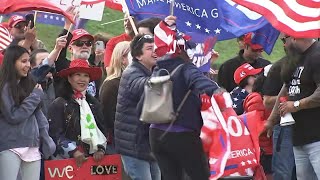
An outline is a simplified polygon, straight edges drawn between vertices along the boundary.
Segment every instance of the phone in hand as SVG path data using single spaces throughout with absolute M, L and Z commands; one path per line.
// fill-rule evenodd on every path
M 28 25 L 31 20 L 31 24 L 30 28 L 32 29 L 33 28 L 35 24 L 34 23 L 34 14 L 27 14 L 25 17 L 27 24 L 28 22 Z
M 105 49 L 105 45 L 103 41 L 96 41 L 95 45 L 95 49 L 98 50 L 104 50 Z

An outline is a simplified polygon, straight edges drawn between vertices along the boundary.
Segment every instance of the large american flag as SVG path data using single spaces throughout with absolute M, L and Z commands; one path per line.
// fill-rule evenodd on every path
M 320 2 L 317 0 L 233 0 L 233 1 L 250 9 L 264 16 L 274 27 L 280 31 L 292 36 L 299 38 L 315 38 L 320 37 L 320 22 L 319 24 L 320 16 L 319 12 L 320 10 Z
M 8 30 L 9 29 L 6 29 L 1 23 L 0 26 L 0 52 L 4 50 L 12 41 L 12 38 Z

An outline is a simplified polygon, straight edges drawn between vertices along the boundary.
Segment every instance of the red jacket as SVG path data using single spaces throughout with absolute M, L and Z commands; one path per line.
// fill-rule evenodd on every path
M 263 102 L 262 96 L 258 93 L 256 92 L 252 92 L 254 93 L 250 93 L 245 99 L 243 103 L 244 111 L 247 112 L 255 111 L 255 110 L 261 113 L 261 116 L 264 121 L 266 121 L 269 116 L 271 112 L 271 110 L 268 110 L 264 107 Z M 268 138 L 266 133 L 263 133 L 259 138 L 260 147 L 263 149 L 264 153 L 268 155 L 272 154 L 272 138 Z

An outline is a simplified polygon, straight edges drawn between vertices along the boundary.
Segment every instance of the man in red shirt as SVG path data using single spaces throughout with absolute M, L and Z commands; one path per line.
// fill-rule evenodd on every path
M 124 19 L 124 25 L 125 33 L 122 34 L 118 36 L 111 38 L 108 42 L 106 46 L 104 60 L 104 66 L 106 69 L 106 71 L 108 66 L 109 66 L 113 50 L 117 43 L 124 41 L 131 41 L 132 39 L 135 35 L 133 29 L 129 20 L 127 14 L 125 14 Z M 134 18 L 133 19 L 134 21 Z

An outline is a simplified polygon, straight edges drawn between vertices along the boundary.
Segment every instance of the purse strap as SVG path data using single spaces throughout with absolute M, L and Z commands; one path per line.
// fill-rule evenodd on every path
M 179 65 L 170 73 L 170 75 L 171 77 L 175 75 L 174 74 L 185 64 L 183 63 Z

